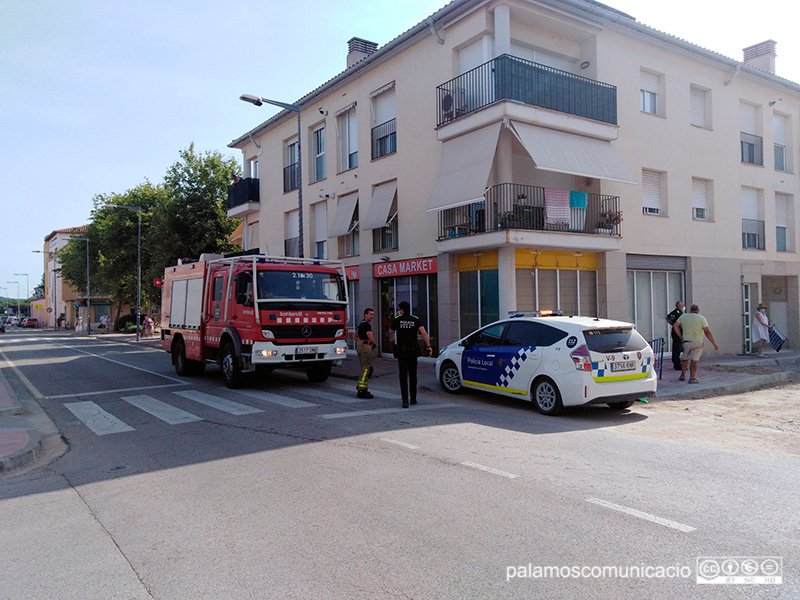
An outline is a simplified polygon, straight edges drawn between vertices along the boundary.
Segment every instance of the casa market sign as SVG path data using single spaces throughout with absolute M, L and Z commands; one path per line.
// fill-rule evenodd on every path
M 437 257 L 414 259 L 402 261 L 388 262 L 373 264 L 373 277 L 378 278 L 431 274 L 437 272 Z

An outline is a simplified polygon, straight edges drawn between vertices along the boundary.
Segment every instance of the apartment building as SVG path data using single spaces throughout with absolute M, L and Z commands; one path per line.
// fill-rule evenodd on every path
M 41 327 L 55 328 L 57 319 L 62 315 L 71 328 L 76 326 L 79 315 L 84 322 L 86 319 L 86 290 L 78 290 L 64 281 L 60 272 L 61 264 L 58 258 L 57 251 L 64 248 L 72 238 L 84 236 L 88 226 L 84 226 L 54 230 L 44 238 L 44 313 Z M 92 327 L 96 328 L 103 314 L 110 315 L 111 302 L 106 296 L 94 296 L 90 298 L 91 321 Z
M 776 76 L 774 40 L 746 48 L 743 63 L 638 23 L 634 17 L 590 0 L 455 0 L 381 48 L 361 38 L 350 39 L 346 69 L 270 119 L 230 143 L 242 152 L 245 178 L 230 189 L 228 215 L 243 218 L 242 247 L 270 253 L 340 258 L 347 267 L 355 323 L 365 306 L 374 306 L 381 351 L 392 349 L 387 326 L 398 302 L 407 299 L 439 347 L 511 311 L 559 309 L 568 313 L 632 320 L 646 338 L 669 337 L 664 317 L 679 298 L 699 305 L 724 353 L 749 351 L 751 313 L 760 300 L 792 340 L 800 339 L 797 245 L 799 85 Z M 298 189 L 302 185 L 301 216 Z

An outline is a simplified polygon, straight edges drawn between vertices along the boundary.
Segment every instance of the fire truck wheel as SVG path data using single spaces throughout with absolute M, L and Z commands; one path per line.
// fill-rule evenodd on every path
M 318 363 L 313 365 L 312 367 L 308 369 L 307 374 L 308 379 L 313 382 L 323 382 L 328 379 L 331 372 L 331 364 L 329 361 L 324 363 Z
M 179 376 L 188 376 L 201 375 L 205 369 L 205 364 L 200 361 L 191 360 L 186 358 L 185 344 L 180 337 L 175 343 L 172 350 L 173 356 L 173 361 L 176 372 Z
M 231 342 L 226 342 L 222 350 L 220 364 L 223 380 L 227 387 L 233 389 L 240 387 L 242 384 L 243 376 L 239 362 L 235 354 L 234 346 Z

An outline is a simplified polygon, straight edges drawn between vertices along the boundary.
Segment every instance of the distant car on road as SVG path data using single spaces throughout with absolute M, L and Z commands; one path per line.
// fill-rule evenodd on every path
M 38 328 L 38 319 L 29 317 L 23 321 L 22 327 L 31 328 Z
M 521 314 L 488 325 L 445 347 L 436 361 L 436 373 L 443 388 L 450 393 L 457 393 L 464 387 L 478 389 L 531 401 L 542 414 L 557 415 L 563 407 L 603 403 L 614 409 L 627 409 L 635 400 L 655 396 L 657 385 L 653 352 L 647 341 L 627 322 L 579 316 L 528 316 Z

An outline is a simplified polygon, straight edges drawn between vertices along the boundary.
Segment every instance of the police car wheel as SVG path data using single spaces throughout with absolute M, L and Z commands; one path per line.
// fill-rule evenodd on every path
M 538 411 L 545 415 L 551 416 L 556 415 L 561 411 L 563 407 L 559 390 L 553 381 L 548 378 L 542 378 L 535 381 L 532 391 L 533 400 Z
M 628 408 L 633 405 L 634 401 L 623 401 L 621 402 L 613 402 L 607 404 L 609 408 L 616 410 L 623 410 Z
M 454 394 L 461 392 L 462 388 L 462 383 L 459 371 L 455 364 L 448 361 L 442 367 L 440 373 L 440 383 L 444 390 L 449 393 Z

